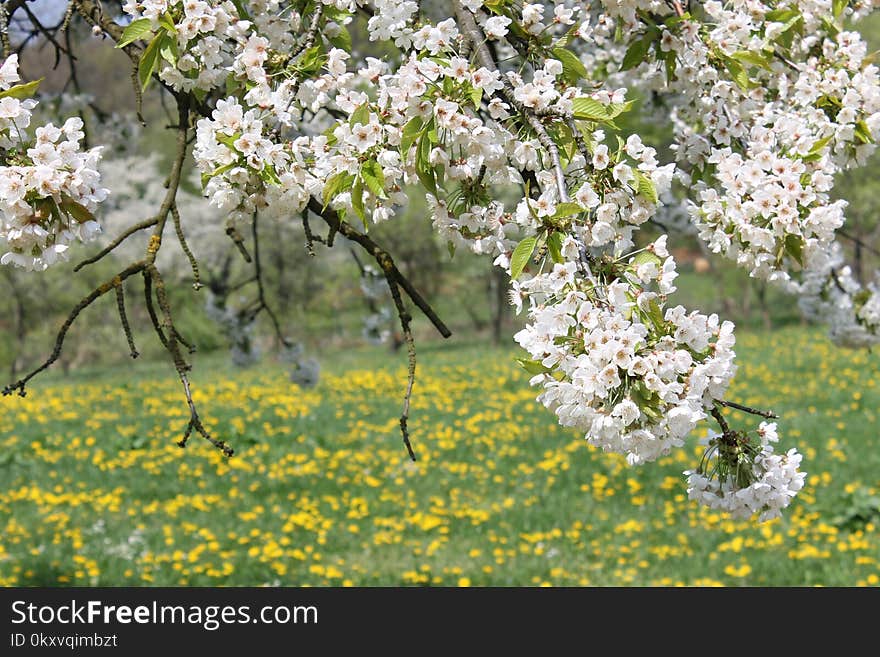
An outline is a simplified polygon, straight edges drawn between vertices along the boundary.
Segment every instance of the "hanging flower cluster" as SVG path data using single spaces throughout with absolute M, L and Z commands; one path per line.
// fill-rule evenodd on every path
M 625 454 L 631 465 L 651 461 L 680 446 L 717 399 L 722 399 L 735 370 L 733 324 L 695 312 L 689 313 L 681 306 L 666 308 L 666 296 L 674 291 L 675 266 L 662 238 L 630 257 L 608 258 L 594 266 L 594 275 L 585 275 L 575 262 L 554 265 L 552 270 L 532 277 L 519 286 L 531 295 L 530 322 L 515 338 L 532 358 L 522 364 L 537 375 L 531 381 L 545 388 L 538 399 L 555 412 L 561 424 L 584 430 L 588 441 L 609 451 Z
M 32 98 L 38 83 L 20 83 L 17 55 L 10 55 L 0 67 L 0 252 L 0 264 L 11 264 L 30 270 L 43 270 L 66 256 L 71 241 L 91 241 L 101 229 L 92 214 L 108 192 L 100 186 L 100 175 L 97 169 L 101 151 L 100 147 L 82 151 L 83 123 L 79 117 L 68 118 L 60 128 L 51 123 L 33 129 L 31 125 L 32 113 L 37 104 Z
M 794 448 L 783 454 L 775 454 L 772 444 L 778 441 L 775 423 L 762 422 L 754 434 L 734 432 L 712 435 L 698 470 L 685 472 L 688 478 L 688 497 L 711 508 L 727 512 L 735 518 L 746 518 L 757 514 L 762 521 L 778 517 L 804 485 L 806 475 L 798 470 L 802 457 Z

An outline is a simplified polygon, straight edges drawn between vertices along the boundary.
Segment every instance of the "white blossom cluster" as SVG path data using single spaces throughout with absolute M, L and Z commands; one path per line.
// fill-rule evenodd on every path
M 100 175 L 97 169 L 101 151 L 100 147 L 82 151 L 83 123 L 79 117 L 68 118 L 59 128 L 50 123 L 31 129 L 32 113 L 37 104 L 25 85 L 16 85 L 20 81 L 17 55 L 10 55 L 0 67 L 0 164 L 0 255 L 0 264 L 10 264 L 30 270 L 43 270 L 66 256 L 69 245 L 75 241 L 91 241 L 101 228 L 92 216 L 98 204 L 107 197 L 108 191 L 100 186 Z
M 803 487 L 806 474 L 798 470 L 803 456 L 793 448 L 782 454 L 775 453 L 772 444 L 777 441 L 776 424 L 762 422 L 757 430 L 758 444 L 753 446 L 751 436 L 737 435 L 733 436 L 717 435 L 710 440 L 710 451 L 718 456 L 705 458 L 701 471 L 686 471 L 689 498 L 711 508 L 730 513 L 733 518 L 744 519 L 757 514 L 761 522 L 781 516 L 782 509 L 788 507 L 792 499 Z
M 240 20 L 233 2 L 210 2 L 202 0 L 175 1 L 163 0 L 127 0 L 122 9 L 135 20 L 148 18 L 154 30 L 158 30 L 164 25 L 173 27 L 174 48 L 179 56 L 165 56 L 159 71 L 159 77 L 177 91 L 191 91 L 196 89 L 206 91 L 223 84 L 227 77 L 227 68 L 233 63 L 235 43 L 245 41 L 252 25 L 250 21 Z
M 880 81 L 877 67 L 868 61 L 866 44 L 857 33 L 827 28 L 823 21 L 832 21 L 831 3 L 797 0 L 769 4 L 708 2 L 704 6 L 710 22 L 682 21 L 663 33 L 659 48 L 675 56 L 678 65 L 667 87 L 683 97 L 676 114 L 677 156 L 694 196 L 693 217 L 702 237 L 715 252 L 723 253 L 758 277 L 786 282 L 794 271 L 813 266 L 834 241 L 834 231 L 843 224 L 845 203 L 829 199 L 834 175 L 846 167 L 862 164 L 875 147 L 873 135 L 880 124 Z
M 808 318 L 828 324 L 830 339 L 838 345 L 859 348 L 870 347 L 880 343 L 880 279 L 863 286 L 854 277 L 851 268 L 844 263 L 842 250 L 836 243 L 822 264 L 806 271 L 798 288 L 798 302 L 802 312 Z
M 606 450 L 625 454 L 631 465 L 651 461 L 679 447 L 717 399 L 722 398 L 735 371 L 733 324 L 695 312 L 689 313 L 681 306 L 665 309 L 666 295 L 674 291 L 675 263 L 666 251 L 664 237 L 639 254 L 614 261 L 621 277 L 611 280 L 586 278 L 574 261 L 555 265 L 551 271 L 536 275 L 521 285 L 533 296 L 528 325 L 514 337 L 529 353 L 533 367 L 545 369 L 531 380 L 544 388 L 538 400 L 555 412 L 562 426 L 572 426 L 584 431 L 589 442 Z

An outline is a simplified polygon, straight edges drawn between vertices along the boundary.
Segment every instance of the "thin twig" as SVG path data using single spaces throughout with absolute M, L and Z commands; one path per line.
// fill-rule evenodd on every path
M 715 418 L 719 425 L 722 430 L 723 435 L 728 436 L 731 432 L 730 428 L 729 426 L 716 404 L 710 411 L 711 415 Z M 716 402 L 717 405 L 717 399 Z
M 411 326 L 412 317 L 406 308 L 401 296 L 398 284 L 391 276 L 386 273 L 386 279 L 396 308 L 407 347 L 408 359 L 408 376 L 402 411 L 399 422 L 404 444 L 410 458 L 414 463 L 417 459 L 410 440 L 408 425 L 410 402 L 415 379 L 416 365 L 416 354 L 414 340 L 412 335 Z
M 178 241 L 189 262 L 193 275 L 194 280 L 193 284 L 193 288 L 198 291 L 201 287 L 199 267 L 197 261 L 190 248 L 185 238 L 182 227 L 181 218 L 176 203 L 171 206 L 171 213 Z
M 254 316 L 263 309 L 269 317 L 273 325 L 277 337 L 280 343 L 284 347 L 290 347 L 291 345 L 288 339 L 284 336 L 278 319 L 274 311 L 266 301 L 265 292 L 262 275 L 262 270 L 260 256 L 258 232 L 258 217 L 255 212 L 252 223 L 252 231 L 254 255 L 253 257 L 255 272 L 255 278 L 258 288 L 258 307 Z
M 20 396 L 26 396 L 25 386 L 33 377 L 49 368 L 60 356 L 67 333 L 82 311 L 92 304 L 97 299 L 116 287 L 117 281 L 122 281 L 143 270 L 147 263 L 143 259 L 128 266 L 112 278 L 94 289 L 87 295 L 73 308 L 57 333 L 53 349 L 49 357 L 38 367 L 23 378 L 5 387 L 2 391 L 3 395 L 9 395 L 18 390 Z
M 226 229 L 226 233 L 231 239 L 246 262 L 251 263 L 252 259 L 244 243 L 244 239 L 234 224 L 229 223 Z
M 118 312 L 125 336 L 126 336 L 130 352 L 131 359 L 136 359 L 139 355 L 135 345 L 131 328 L 127 316 L 125 307 L 124 290 L 123 282 L 120 280 L 115 286 Z
M 114 250 L 125 240 L 139 231 L 155 226 L 158 222 L 158 217 L 156 216 L 144 220 L 128 228 L 98 253 L 80 262 L 74 267 L 73 271 L 77 272 L 84 267 L 90 264 L 96 263 Z
M 779 416 L 772 411 L 765 411 L 737 403 L 724 400 L 717 400 L 717 403 L 723 406 L 728 407 L 755 415 L 770 419 L 778 418 Z

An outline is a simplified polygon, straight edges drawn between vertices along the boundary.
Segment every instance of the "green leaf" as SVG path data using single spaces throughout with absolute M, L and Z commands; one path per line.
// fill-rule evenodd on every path
M 577 203 L 573 202 L 564 202 L 557 205 L 554 213 L 552 217 L 554 219 L 558 219 L 581 213 L 585 210 Z
M 638 194 L 646 198 L 652 203 L 656 205 L 659 201 L 655 185 L 651 179 L 642 172 L 637 169 L 632 169 L 636 180 L 636 190 Z
M 512 280 L 516 280 L 522 272 L 530 259 L 537 243 L 537 236 L 530 236 L 522 240 L 515 249 L 511 257 L 510 275 Z
M 576 84 L 579 80 L 588 78 L 589 74 L 582 61 L 573 52 L 561 47 L 556 47 L 551 50 L 553 57 L 561 62 L 563 67 L 563 78 L 571 84 Z
M 321 45 L 315 45 L 305 51 L 295 62 L 295 66 L 301 73 L 308 74 L 316 72 L 323 64 L 325 59 L 323 55 L 323 51 Z
M 356 213 L 366 227 L 367 224 L 363 200 L 363 180 L 358 176 L 355 180 L 351 195 L 352 205 Z
M 203 189 L 211 179 L 226 172 L 237 166 L 239 162 L 235 161 L 219 167 L 212 172 L 208 173 L 203 173 L 201 176 L 201 182 Z
M 864 144 L 873 143 L 874 139 L 867 125 L 864 120 L 860 120 L 855 125 L 855 135 L 860 142 Z
M 357 124 L 366 125 L 369 123 L 369 116 L 370 112 L 368 103 L 364 103 L 356 108 L 349 118 L 349 123 L 352 127 Z
M 606 121 L 610 118 L 604 105 L 598 101 L 590 97 L 579 97 L 572 100 L 573 116 L 575 119 L 595 121 Z
M 797 9 L 777 9 L 767 12 L 765 15 L 765 22 L 780 22 L 784 23 L 801 14 Z
M 804 263 L 803 258 L 804 241 L 802 237 L 794 234 L 787 234 L 784 243 L 785 252 L 789 254 L 799 265 L 803 266 Z
M 667 82 L 671 82 L 676 79 L 675 74 L 677 67 L 677 60 L 675 51 L 668 51 L 665 56 L 665 67 Z
M 432 193 L 436 197 L 438 193 L 437 188 L 436 176 L 433 168 L 430 164 L 430 160 L 431 142 L 424 133 L 419 139 L 416 162 L 416 173 L 425 188 Z
M 651 299 L 648 305 L 648 310 L 646 314 L 647 316 L 654 325 L 658 331 L 661 331 L 664 325 L 663 313 L 656 299 Z
M 784 24 L 775 40 L 779 44 L 786 49 L 790 49 L 795 35 L 803 33 L 803 27 L 804 23 L 803 18 L 799 13 L 790 19 Z
M 468 93 L 468 95 L 474 108 L 475 109 L 479 109 L 482 98 L 483 92 L 482 88 L 476 87 L 471 87 Z
M 37 89 L 44 78 L 40 78 L 40 79 L 14 86 L 4 91 L 0 92 L 0 99 L 8 97 L 24 100 L 31 97 L 36 93 Z
M 632 267 L 637 267 L 643 264 L 650 263 L 654 263 L 659 268 L 662 264 L 661 258 L 651 251 L 647 250 L 643 250 L 634 256 L 631 261 Z
M 553 370 L 543 365 L 540 361 L 522 358 L 519 358 L 515 360 L 520 366 L 530 374 L 536 375 L 549 373 Z
M 84 206 L 78 202 L 67 196 L 63 195 L 62 197 L 61 208 L 74 218 L 78 223 L 84 223 L 95 219 L 93 214 Z
M 159 50 L 162 58 L 174 67 L 176 65 L 178 58 L 178 50 L 177 39 L 167 33 L 163 34 L 163 35 Z
M 750 51 L 743 50 L 732 53 L 731 58 L 743 64 L 754 66 L 768 70 L 771 70 L 770 62 L 768 58 L 761 54 Z
M 166 30 L 170 34 L 177 35 L 177 28 L 171 15 L 167 11 L 160 17 L 159 22 L 160 26 Z
M 606 111 L 608 114 L 609 118 L 615 118 L 621 114 L 630 110 L 634 104 L 635 101 L 630 100 L 622 103 L 611 103 L 605 106 Z
M 546 243 L 552 260 L 556 263 L 564 264 L 564 259 L 561 252 L 563 238 L 562 233 L 554 231 L 548 235 Z
M 329 42 L 335 47 L 350 52 L 352 48 L 352 38 L 350 33 L 347 28 L 341 27 L 340 33 L 332 37 L 327 37 Z
M 424 124 L 421 117 L 415 116 L 404 126 L 401 137 L 400 150 L 401 155 L 405 158 L 410 148 L 420 135 Z
M 363 163 L 361 167 L 361 174 L 368 189 L 378 198 L 386 198 L 384 187 L 385 183 L 384 174 L 379 163 L 373 160 L 368 160 Z
M 840 17 L 848 4 L 848 0 L 833 0 L 832 5 L 832 10 L 834 18 L 836 19 Z
M 142 18 L 131 22 L 124 30 L 120 38 L 115 47 L 118 49 L 130 44 L 137 40 L 143 39 L 152 33 L 152 25 L 150 20 L 146 18 Z
M 625 54 L 620 70 L 628 70 L 634 68 L 645 61 L 652 40 L 648 35 L 631 43 Z
M 833 135 L 817 140 L 811 148 L 808 155 L 819 154 L 832 139 Z
M 343 171 L 335 174 L 328 179 L 323 189 L 322 198 L 325 209 L 335 197 L 350 187 L 353 181 L 353 176 L 347 172 Z
M 138 78 L 141 85 L 142 91 L 146 90 L 152 75 L 158 66 L 160 49 L 163 38 L 166 35 L 163 33 L 154 37 L 142 55 L 138 65 Z
M 233 5 L 234 5 L 241 20 L 250 20 L 250 16 L 246 9 L 242 0 L 232 0 Z
M 225 145 L 232 150 L 238 152 L 235 146 L 235 142 L 241 137 L 241 133 L 237 132 L 233 133 L 233 135 L 227 135 L 221 132 L 217 132 L 216 137 L 217 141 Z
M 737 61 L 733 59 L 725 58 L 723 60 L 725 65 L 731 76 L 731 78 L 743 92 L 748 92 L 751 86 L 751 81 L 744 67 Z

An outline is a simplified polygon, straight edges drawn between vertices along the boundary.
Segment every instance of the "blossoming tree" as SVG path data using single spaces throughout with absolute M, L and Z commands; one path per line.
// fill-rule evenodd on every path
M 90 304 L 113 292 L 127 335 L 124 288 L 139 276 L 152 325 L 180 375 L 191 418 L 180 445 L 195 431 L 230 456 L 233 449 L 205 431 L 190 393 L 184 337 L 176 329 L 158 257 L 166 241 L 176 239 L 188 255 L 185 234 L 198 235 L 177 201 L 181 178 L 197 166 L 206 200 L 226 219 L 227 232 L 260 274 L 258 254 L 248 254 L 240 233 L 265 221 L 302 222 L 310 247 L 342 235 L 374 259 L 392 297 L 409 352 L 409 374 L 400 426 L 412 458 L 407 422 L 416 364 L 408 300 L 446 337 L 450 331 L 368 231 L 372 224 L 393 220 L 414 193 L 426 196 L 434 229 L 451 247 L 483 254 L 509 274 L 511 303 L 529 319 L 515 338 L 526 353 L 520 362 L 559 423 L 582 431 L 589 442 L 641 465 L 681 447 L 701 420 L 715 422 L 702 460 L 686 473 L 690 498 L 741 517 L 775 518 L 804 484 L 800 453 L 776 450 L 777 424 L 763 421 L 755 428 L 735 429 L 725 414 L 732 408 L 772 420 L 775 415 L 728 400 L 727 387 L 735 371 L 733 323 L 674 304 L 676 268 L 664 235 L 654 240 L 642 234 L 675 181 L 688 202 L 690 222 L 711 250 L 800 296 L 805 310 L 831 319 L 833 337 L 850 345 L 871 345 L 880 340 L 880 288 L 860 285 L 843 261 L 835 232 L 844 225 L 845 202 L 830 200 L 834 174 L 866 161 L 880 120 L 879 75 L 859 34 L 844 27 L 873 9 L 872 0 L 736 0 L 699 3 L 680 0 L 558 0 L 542 4 L 502 0 L 453 0 L 422 5 L 414 0 L 129 0 L 123 3 L 70 0 L 61 25 L 44 27 L 25 0 L 7 0 L 0 11 L 5 59 L 0 70 L 0 241 L 3 264 L 43 271 L 96 236 L 107 194 L 98 173 L 99 147 L 84 149 L 81 119 L 32 126 L 39 81 L 21 81 L 8 26 L 22 20 L 69 56 L 59 37 L 81 21 L 130 56 L 135 94 L 164 94 L 176 107 L 176 149 L 163 200 L 78 266 L 92 264 L 141 231 L 151 231 L 138 256 L 72 308 L 45 363 L 3 391 L 24 393 L 29 380 L 57 360 L 68 329 Z M 675 162 L 663 163 L 638 134 L 621 135 L 620 116 L 634 110 L 633 96 L 663 98 L 675 135 Z M 353 47 L 352 32 L 359 29 L 389 53 L 383 58 L 364 57 Z

